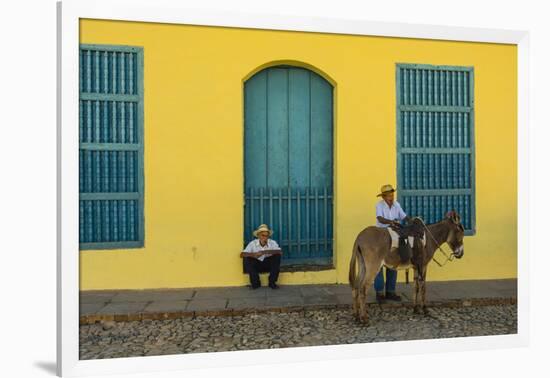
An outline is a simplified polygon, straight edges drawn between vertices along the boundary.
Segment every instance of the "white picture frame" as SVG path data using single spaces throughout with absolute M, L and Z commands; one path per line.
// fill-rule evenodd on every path
M 424 353 L 445 352 L 524 346 L 528 344 L 529 277 L 528 272 L 529 247 L 528 242 L 529 219 L 528 208 L 528 148 L 529 122 L 528 115 L 529 35 L 527 31 L 471 28 L 444 26 L 373 22 L 368 21 L 271 14 L 254 14 L 232 11 L 189 9 L 176 0 L 153 1 L 141 0 L 82 1 L 66 0 L 58 4 L 58 22 L 57 165 L 57 198 L 58 202 L 57 225 L 57 299 L 57 357 L 57 373 L 63 376 L 73 376 L 180 370 L 201 367 L 219 367 L 281 362 L 358 358 L 416 353 L 420 350 Z M 475 337 L 362 344 L 308 347 L 268 350 L 261 350 L 93 360 L 80 361 L 78 356 L 79 330 L 78 175 L 78 128 L 72 126 L 78 123 L 78 60 L 79 22 L 81 18 L 103 19 L 216 26 L 380 36 L 513 44 L 518 46 L 518 333 L 513 335 Z

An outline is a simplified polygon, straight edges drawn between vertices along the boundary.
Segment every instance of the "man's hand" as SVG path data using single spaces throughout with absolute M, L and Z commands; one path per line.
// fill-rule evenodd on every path
M 400 230 L 403 227 L 399 221 L 394 220 L 390 223 L 389 227 L 396 231 Z

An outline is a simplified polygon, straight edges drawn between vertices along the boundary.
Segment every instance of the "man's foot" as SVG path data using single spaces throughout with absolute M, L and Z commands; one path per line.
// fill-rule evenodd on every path
M 385 302 L 386 296 L 385 298 L 384 294 L 380 293 L 376 293 L 376 301 L 380 304 L 385 303 Z
M 270 283 L 269 286 L 271 289 L 279 289 L 279 286 L 275 283 Z
M 256 286 L 252 285 L 247 285 L 248 288 L 252 290 L 258 289 L 258 288 L 262 286 L 260 285 Z
M 400 296 L 394 293 L 386 293 L 385 298 L 388 300 L 396 301 L 400 302 L 402 300 Z

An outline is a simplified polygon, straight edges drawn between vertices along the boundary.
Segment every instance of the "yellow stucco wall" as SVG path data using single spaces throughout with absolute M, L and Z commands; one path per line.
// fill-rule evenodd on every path
M 243 219 L 243 80 L 260 67 L 275 61 L 294 61 L 303 62 L 330 76 L 335 85 L 334 163 L 335 211 L 335 269 L 321 272 L 281 273 L 281 284 L 347 282 L 347 272 L 353 242 L 358 232 L 374 222 L 375 195 L 382 183 L 396 183 L 395 62 L 474 66 L 475 74 L 476 218 L 477 234 L 465 239 L 465 257 L 442 268 L 432 265 L 428 274 L 430 280 L 516 278 L 517 256 L 517 140 L 517 48 L 512 45 L 505 45 L 311 33 L 93 20 L 81 20 L 80 43 L 136 45 L 144 47 L 145 213 L 145 247 L 140 249 L 80 252 L 80 284 L 82 290 L 243 285 L 247 283 L 238 254 L 242 247 Z

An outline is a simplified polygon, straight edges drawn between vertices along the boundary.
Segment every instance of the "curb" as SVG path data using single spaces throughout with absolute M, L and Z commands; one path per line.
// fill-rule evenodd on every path
M 279 307 L 229 309 L 194 311 L 183 311 L 160 312 L 156 313 L 152 312 L 146 312 L 127 314 L 93 314 L 80 316 L 79 321 L 79 325 L 88 325 L 106 322 L 124 322 L 148 320 L 165 320 L 183 318 L 193 318 L 201 316 L 241 316 L 251 314 L 258 314 L 272 312 L 278 313 L 301 312 L 331 309 L 351 309 L 351 304 L 330 304 L 326 305 L 312 305 Z M 513 305 L 517 304 L 517 297 L 508 297 L 506 298 L 478 298 L 437 301 L 428 302 L 428 307 L 435 307 L 452 308 L 478 306 L 505 305 Z M 386 303 L 382 304 L 372 303 L 367 304 L 368 308 L 376 306 L 383 309 L 400 308 L 413 308 L 413 302 L 405 302 L 403 303 Z

